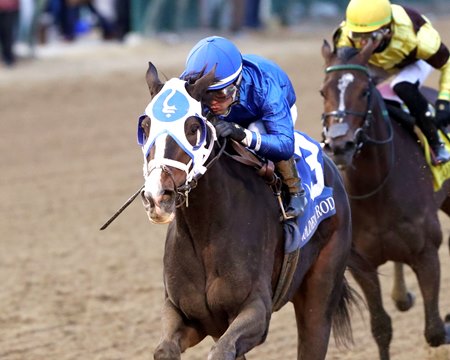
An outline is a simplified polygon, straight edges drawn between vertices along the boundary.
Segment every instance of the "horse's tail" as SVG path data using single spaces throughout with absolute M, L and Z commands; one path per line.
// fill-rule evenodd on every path
M 341 296 L 337 307 L 334 313 L 332 326 L 334 338 L 335 342 L 338 347 L 342 346 L 347 348 L 353 344 L 353 339 L 350 315 L 351 313 L 351 307 L 355 304 L 357 304 L 357 296 L 359 296 L 349 284 L 345 276 L 341 290 Z
M 363 297 L 350 285 L 345 277 L 344 278 L 341 294 L 337 308 L 333 316 L 333 329 L 334 339 L 337 346 L 347 348 L 351 345 L 353 345 L 353 339 L 351 323 L 351 314 L 355 307 L 361 315 L 362 313 L 361 303 L 366 307 L 366 303 Z M 367 261 L 352 247 L 350 257 L 347 268 L 353 272 L 357 272 L 360 274 L 368 273 L 371 269 Z

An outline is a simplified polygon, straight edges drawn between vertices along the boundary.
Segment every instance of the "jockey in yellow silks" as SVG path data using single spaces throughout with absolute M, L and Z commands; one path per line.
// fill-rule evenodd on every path
M 351 0 L 346 10 L 346 18 L 334 34 L 334 43 L 337 48 L 348 46 L 358 48 L 362 48 L 370 38 L 379 43 L 369 61 L 370 65 L 385 71 L 386 76 L 394 75 L 389 85 L 395 93 L 405 104 L 416 121 L 418 126 L 426 136 L 432 150 L 432 160 L 435 165 L 444 163 L 450 160 L 450 154 L 441 141 L 438 135 L 437 129 L 445 127 L 450 124 L 450 59 L 449 50 L 442 42 L 439 34 L 427 18 L 411 8 L 393 4 L 386 0 Z M 419 90 L 433 68 L 441 71 L 440 84 L 435 117 L 429 109 L 428 102 Z

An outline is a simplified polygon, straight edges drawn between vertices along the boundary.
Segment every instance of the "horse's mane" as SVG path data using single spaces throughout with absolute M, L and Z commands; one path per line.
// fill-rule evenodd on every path
M 348 61 L 359 53 L 359 50 L 353 47 L 339 47 L 341 48 L 337 48 L 336 53 L 337 57 L 344 62 L 346 62 Z

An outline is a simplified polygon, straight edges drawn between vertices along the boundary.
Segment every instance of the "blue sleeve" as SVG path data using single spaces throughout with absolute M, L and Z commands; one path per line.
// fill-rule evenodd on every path
M 250 148 L 255 149 L 258 154 L 275 162 L 291 158 L 294 152 L 295 141 L 294 140 L 294 131 L 293 122 L 291 114 L 291 106 L 288 102 L 286 94 L 284 92 L 288 90 L 283 88 L 273 79 L 269 77 L 266 81 L 266 88 L 260 89 L 256 100 L 258 100 L 262 115 L 260 121 L 262 121 L 266 130 L 267 134 L 260 134 L 260 145 L 256 134 L 253 134 L 253 139 Z

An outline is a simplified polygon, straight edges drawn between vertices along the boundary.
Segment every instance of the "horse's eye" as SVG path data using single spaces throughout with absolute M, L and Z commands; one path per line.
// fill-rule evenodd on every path
M 200 130 L 200 125 L 197 123 L 191 126 L 189 130 L 190 134 L 194 135 L 195 134 Z
M 151 121 L 149 117 L 145 117 L 141 124 L 141 127 L 148 138 L 150 131 Z
M 325 97 L 324 91 L 322 90 L 319 91 L 319 92 L 322 97 Z
M 367 89 L 363 92 L 363 96 L 364 98 L 369 97 L 370 93 L 370 91 L 371 90 Z

